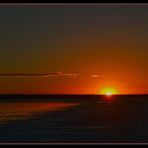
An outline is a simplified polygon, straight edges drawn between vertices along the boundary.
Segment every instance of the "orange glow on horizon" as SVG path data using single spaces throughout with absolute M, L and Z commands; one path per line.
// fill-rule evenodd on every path
M 111 87 L 106 87 L 102 89 L 100 93 L 101 94 L 108 96 L 111 96 L 115 94 L 118 94 L 118 92 L 116 91 L 117 90 Z

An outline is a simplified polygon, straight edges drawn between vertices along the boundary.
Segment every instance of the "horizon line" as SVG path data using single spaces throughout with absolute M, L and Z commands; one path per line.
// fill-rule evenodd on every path
M 96 94 L 92 93 L 88 94 L 84 93 L 84 94 L 83 93 L 79 94 L 63 93 L 56 93 L 58 94 L 54 93 L 0 93 L 0 95 L 92 95 L 96 96 L 100 95 L 98 96 L 107 96 L 104 94 Z M 144 93 L 146 94 L 112 94 L 112 96 L 128 95 L 148 95 L 148 93 Z
M 102 5 L 106 6 L 104 5 L 117 6 L 126 6 L 128 5 L 133 6 L 144 5 L 148 5 L 148 3 L 1 3 L 0 6 L 10 6 L 8 5 L 15 6 L 21 6 L 25 5 L 27 6 L 31 5 L 32 7 L 32 5 L 37 6 L 49 6 L 49 5 L 53 6 L 51 5 L 56 6 L 76 6 L 74 5 L 79 6 L 87 6 L 91 5 L 89 6 L 98 5 Z

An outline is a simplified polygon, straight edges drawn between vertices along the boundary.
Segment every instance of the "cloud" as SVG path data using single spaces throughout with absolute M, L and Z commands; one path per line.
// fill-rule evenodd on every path
M 106 77 L 104 75 L 100 75 L 94 74 L 95 75 L 91 75 L 91 77 L 95 78 Z
M 8 73 L 0 74 L 0 77 L 60 77 L 65 76 L 76 77 L 80 74 L 70 73 L 56 72 L 52 73 Z

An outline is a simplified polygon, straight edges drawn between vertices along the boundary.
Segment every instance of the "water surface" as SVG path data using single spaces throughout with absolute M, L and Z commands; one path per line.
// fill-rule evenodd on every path
M 108 98 L 104 96 L 86 95 L 61 95 L 23 96 L 14 95 L 12 96 L 0 96 L 0 142 L 27 142 L 62 143 L 76 142 L 93 143 L 97 143 L 122 142 L 137 142 L 143 143 L 148 142 L 148 95 L 119 95 Z

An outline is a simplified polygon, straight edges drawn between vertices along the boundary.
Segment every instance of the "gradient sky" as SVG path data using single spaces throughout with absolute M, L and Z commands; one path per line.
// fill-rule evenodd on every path
M 69 5 L 65 6 L 61 5 L 31 6 L 20 5 L 16 6 L 1 6 L 0 7 L 0 93 L 88 93 L 99 93 L 103 87 L 112 87 L 117 90 L 118 93 L 148 93 L 148 19 L 148 5 L 141 5 L 137 6 L 127 5 Z

